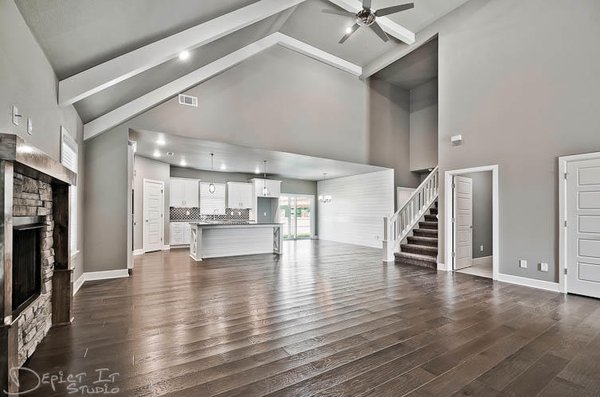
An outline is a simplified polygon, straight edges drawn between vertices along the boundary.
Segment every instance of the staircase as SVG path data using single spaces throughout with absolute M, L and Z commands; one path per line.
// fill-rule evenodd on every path
M 407 244 L 400 244 L 400 252 L 395 252 L 395 262 L 397 263 L 421 266 L 437 269 L 438 239 L 438 203 L 436 200 L 434 204 L 429 210 L 429 213 L 424 215 L 425 220 L 418 223 L 418 228 L 413 229 L 413 236 L 407 236 Z
M 438 214 L 437 202 L 439 191 L 439 172 L 437 166 L 431 172 L 414 192 L 405 204 L 394 214 L 384 219 L 383 262 L 396 262 L 437 268 Z

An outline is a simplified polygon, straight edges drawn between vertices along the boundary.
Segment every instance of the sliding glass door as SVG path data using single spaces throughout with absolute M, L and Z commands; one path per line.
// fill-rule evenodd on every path
M 283 222 L 283 238 L 287 240 L 308 239 L 312 238 L 314 233 L 314 196 L 308 195 L 281 195 L 279 201 L 279 222 Z

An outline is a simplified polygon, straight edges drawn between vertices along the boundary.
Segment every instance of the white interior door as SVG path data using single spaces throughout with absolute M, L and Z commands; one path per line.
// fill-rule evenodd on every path
M 573 293 L 600 298 L 600 158 L 588 160 L 576 161 L 568 163 L 567 194 L 567 291 Z
M 454 180 L 453 202 L 454 206 L 453 216 L 454 220 L 454 231 L 453 235 L 454 245 L 454 269 L 456 270 L 472 266 L 472 262 L 473 216 L 473 210 L 472 179 L 455 175 Z
M 163 182 L 144 179 L 143 190 L 143 215 L 144 219 L 143 226 L 143 248 L 144 252 L 162 250 L 163 242 L 164 194 L 164 186 Z

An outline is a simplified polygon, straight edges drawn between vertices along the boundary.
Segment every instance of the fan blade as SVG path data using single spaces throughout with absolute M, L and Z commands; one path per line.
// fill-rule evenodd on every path
M 370 26 L 373 31 L 385 42 L 387 42 L 389 39 L 387 35 L 383 30 L 380 25 L 376 22 L 375 22 L 370 25 Z
M 345 10 L 331 9 L 323 9 L 322 12 L 328 14 L 344 16 L 348 17 L 349 16 L 355 16 L 355 14 L 351 12 Z
M 363 8 L 369 10 L 371 7 L 371 0 L 363 0 Z
M 414 3 L 409 3 L 407 4 L 401 5 L 384 8 L 375 11 L 375 16 L 379 17 L 384 16 L 403 11 L 408 10 L 414 8 Z
M 358 24 L 354 24 L 347 33 L 343 36 L 339 42 L 341 44 L 345 42 L 352 34 L 356 32 L 356 30 L 361 26 Z

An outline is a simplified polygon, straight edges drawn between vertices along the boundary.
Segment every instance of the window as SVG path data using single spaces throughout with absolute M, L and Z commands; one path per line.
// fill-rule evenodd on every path
M 76 141 L 71 136 L 67 130 L 63 127 L 61 127 L 61 163 L 67 168 L 76 173 L 78 172 L 78 146 Z M 70 200 L 71 204 L 69 216 L 69 220 L 71 236 L 70 246 L 72 254 L 77 252 L 77 235 L 78 231 L 77 226 L 78 213 L 77 200 L 77 186 L 70 186 Z

